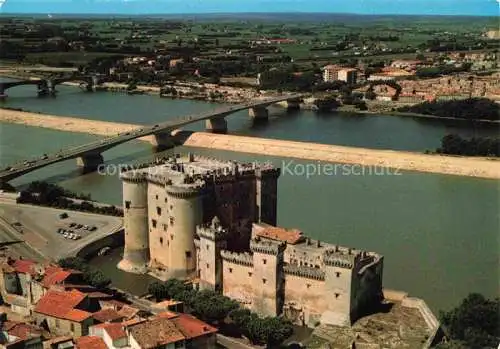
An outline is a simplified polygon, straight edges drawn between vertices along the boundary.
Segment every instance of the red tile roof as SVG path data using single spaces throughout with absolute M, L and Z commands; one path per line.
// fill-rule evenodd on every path
M 32 325 L 24 323 L 18 322 L 8 321 L 3 322 L 3 330 L 7 331 L 9 335 L 17 337 L 21 339 L 27 339 L 36 336 L 40 335 L 44 332 L 42 329 Z
M 130 328 L 130 332 L 132 336 L 140 346 L 141 348 L 148 349 L 152 349 L 164 345 L 185 340 L 185 337 L 182 332 L 178 329 L 172 321 L 166 318 L 158 318 L 158 317 L 136 325 Z
M 108 349 L 108 348 L 103 339 L 99 337 L 93 336 L 84 336 L 80 337 L 75 340 L 76 348 L 77 349 Z
M 73 273 L 73 271 L 67 270 L 65 270 L 62 268 L 54 266 L 48 266 L 45 270 L 45 274 L 43 279 L 42 281 L 42 285 L 47 288 L 48 288 L 53 285 L 62 283 L 65 280 Z
M 35 312 L 49 316 L 68 320 L 77 322 L 81 322 L 91 316 L 92 314 L 83 310 L 75 309 L 77 305 L 81 303 L 85 299 L 86 295 L 76 290 L 66 291 L 49 290 L 38 302 L 35 308 Z
M 270 239 L 284 241 L 291 244 L 295 244 L 303 240 L 304 236 L 302 232 L 296 229 L 292 229 L 288 230 L 283 228 L 277 227 L 268 227 L 263 229 L 256 232 L 256 235 Z
M 120 314 L 116 310 L 109 308 L 105 309 L 103 309 L 97 312 L 92 315 L 94 319 L 100 322 L 115 322 L 124 318 L 124 316 Z
M 25 273 L 34 274 L 35 272 L 34 266 L 38 263 L 35 262 L 30 260 L 23 260 L 17 259 L 19 260 L 15 260 L 12 266 L 15 270 L 16 272 L 21 273 Z
M 106 326 L 102 326 L 103 330 L 106 331 L 110 338 L 114 341 L 123 338 L 127 337 L 127 334 L 124 329 L 122 324 L 120 323 L 107 323 Z
M 170 320 L 176 325 L 176 326 L 184 335 L 188 339 L 196 338 L 202 336 L 216 333 L 218 330 L 214 327 L 213 327 L 191 315 L 182 313 L 178 316 Z

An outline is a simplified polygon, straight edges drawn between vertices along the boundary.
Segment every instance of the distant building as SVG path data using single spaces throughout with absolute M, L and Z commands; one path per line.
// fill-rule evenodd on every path
M 356 84 L 358 72 L 357 69 L 351 68 L 343 68 L 338 71 L 337 76 L 338 80 L 346 82 L 348 84 Z
M 340 68 L 339 66 L 335 65 L 327 65 L 322 68 L 323 72 L 323 81 L 326 82 L 331 82 L 337 80 L 338 80 L 338 72 Z

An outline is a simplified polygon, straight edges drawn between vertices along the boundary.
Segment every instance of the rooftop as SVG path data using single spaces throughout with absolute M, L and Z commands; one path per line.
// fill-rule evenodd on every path
M 127 334 L 124 328 L 124 327 L 123 323 L 104 323 L 93 326 L 94 327 L 103 329 L 109 336 L 113 341 L 127 337 Z
M 205 335 L 217 333 L 217 329 L 194 317 L 188 314 L 181 313 L 177 317 L 170 319 L 182 333 L 188 339 L 196 338 Z
M 174 157 L 159 159 L 150 164 L 146 164 L 139 166 L 142 168 L 135 168 L 121 173 L 121 178 L 134 178 L 142 176 L 151 179 L 156 178 L 171 181 L 171 184 L 177 185 L 188 184 L 190 179 L 195 177 L 201 179 L 207 176 L 220 176 L 247 173 L 253 172 L 258 169 L 272 169 L 272 166 L 266 164 L 246 163 L 239 163 L 232 161 L 224 161 L 213 158 L 198 156 L 190 154 L 188 156 L 182 157 Z
M 108 349 L 107 345 L 105 344 L 104 340 L 99 337 L 93 336 L 81 336 L 83 337 L 76 338 L 75 341 L 75 349 Z
M 92 314 L 92 317 L 96 320 L 100 322 L 115 322 L 123 319 L 125 317 L 118 312 L 118 311 L 111 308 L 106 308 Z
M 90 317 L 93 314 L 76 308 L 86 297 L 86 295 L 76 290 L 66 291 L 49 290 L 38 302 L 35 308 L 35 312 L 49 316 L 73 321 L 80 322 Z
M 132 336 L 141 347 L 145 349 L 151 349 L 163 345 L 182 341 L 186 338 L 183 334 L 169 318 L 158 317 L 153 319 L 136 325 L 130 328 L 130 332 Z
M 302 232 L 296 229 L 287 229 L 279 227 L 275 227 L 270 225 L 264 224 L 253 224 L 252 228 L 255 236 L 259 236 L 265 238 L 286 242 L 290 244 L 296 244 L 306 239 Z

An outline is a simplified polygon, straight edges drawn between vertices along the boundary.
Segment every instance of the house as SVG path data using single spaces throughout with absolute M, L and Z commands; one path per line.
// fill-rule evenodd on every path
M 49 290 L 38 302 L 34 310 L 34 316 L 37 323 L 52 333 L 72 335 L 76 337 L 83 336 L 88 334 L 88 329 L 94 322 L 92 315 L 88 310 L 89 300 L 86 294 L 76 290 L 67 291 Z
M 39 327 L 24 323 L 12 321 L 6 321 L 2 323 L 0 335 L 0 348 L 17 349 L 43 349 L 43 329 L 39 328 Z
M 90 336 L 98 337 L 102 339 L 108 349 L 128 348 L 141 349 L 162 349 L 166 348 L 197 349 L 211 349 L 216 348 L 216 337 L 217 329 L 188 314 L 179 314 L 168 311 L 157 315 L 148 319 L 136 319 L 125 321 L 121 323 L 104 323 L 92 326 L 89 330 Z
M 343 81 L 349 84 L 356 84 L 358 72 L 357 69 L 351 68 L 343 68 L 339 70 L 338 69 L 337 76 L 338 80 Z
M 83 287 L 82 273 L 75 270 L 64 269 L 55 265 L 43 265 L 30 260 L 16 260 L 8 259 L 3 261 L 0 267 L 3 275 L 0 278 L 0 293 L 5 301 L 10 305 L 12 311 L 23 316 L 28 316 L 32 314 L 34 306 L 49 289 L 55 286 L 71 285 L 73 287 Z
M 90 327 L 89 332 L 91 337 L 96 337 L 100 338 L 104 342 L 106 346 L 105 348 L 113 349 L 118 348 L 129 347 L 129 341 L 128 336 L 125 325 L 121 323 L 103 323 Z
M 335 65 L 327 65 L 322 68 L 323 72 L 323 81 L 325 82 L 329 82 L 333 81 L 338 80 L 338 72 L 340 68 L 339 66 Z

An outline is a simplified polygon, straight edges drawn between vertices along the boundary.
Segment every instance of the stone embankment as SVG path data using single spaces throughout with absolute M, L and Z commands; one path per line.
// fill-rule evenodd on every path
M 372 149 L 280 140 L 249 137 L 195 132 L 186 137 L 183 144 L 188 146 L 283 157 L 297 158 L 314 161 L 316 165 L 319 161 L 324 162 L 358 165 L 375 167 L 374 171 L 381 168 L 390 168 L 405 171 L 414 171 L 496 179 L 500 179 L 500 161 L 486 158 L 445 156 L 398 151 Z M 54 116 L 10 110 L 0 109 L 0 122 L 6 122 L 73 132 L 87 133 L 104 136 L 110 136 L 139 127 L 139 125 L 124 124 L 67 117 Z M 335 171 L 345 172 L 353 169 L 335 168 Z M 140 140 L 153 142 L 153 135 Z M 395 174 L 400 172 L 393 171 L 390 173 Z

